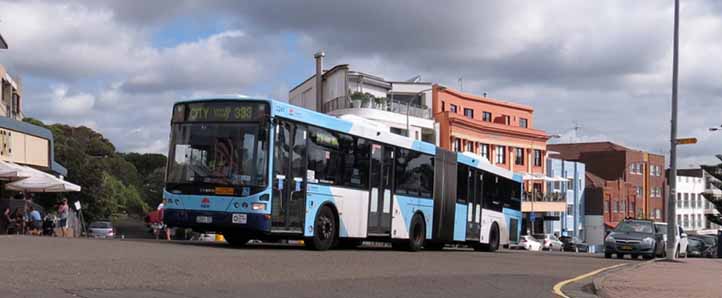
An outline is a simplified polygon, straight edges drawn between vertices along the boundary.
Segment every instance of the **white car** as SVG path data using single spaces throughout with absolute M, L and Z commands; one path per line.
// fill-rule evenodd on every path
M 676 251 L 677 257 L 682 257 L 686 258 L 687 256 L 688 236 L 680 225 L 677 225 L 675 236 Z M 655 223 L 655 228 L 657 229 L 657 233 L 663 235 L 663 242 L 665 246 L 665 250 L 666 252 L 667 234 L 667 223 L 657 222 L 659 223 Z
M 560 241 L 555 235 L 551 234 L 534 234 L 533 237 L 538 241 L 542 242 L 544 251 L 545 250 L 549 250 L 551 251 L 555 250 L 559 251 L 563 251 L 563 242 Z
M 522 235 L 518 245 L 522 248 L 526 250 L 533 251 L 541 251 L 542 249 L 542 244 L 539 242 L 533 237 L 528 235 L 524 235 L 523 237 Z

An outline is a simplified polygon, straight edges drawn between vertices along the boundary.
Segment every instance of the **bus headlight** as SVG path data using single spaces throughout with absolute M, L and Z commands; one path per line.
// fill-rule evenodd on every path
M 266 204 L 264 203 L 253 203 L 252 206 L 252 210 L 265 210 L 266 208 Z

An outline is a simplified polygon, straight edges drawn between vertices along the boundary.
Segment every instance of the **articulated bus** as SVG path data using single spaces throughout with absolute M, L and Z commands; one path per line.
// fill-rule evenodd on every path
M 390 242 L 393 248 L 415 251 L 421 249 L 440 249 L 449 244 L 463 244 L 478 250 L 495 251 L 499 246 L 517 242 L 520 234 L 521 177 L 491 164 L 480 156 L 452 152 L 427 143 L 400 136 L 367 122 L 340 119 L 274 100 L 226 98 L 181 101 L 174 105 L 171 122 L 171 136 L 164 194 L 164 221 L 171 227 L 191 228 L 200 232 L 219 232 L 232 245 L 243 245 L 252 239 L 271 241 L 286 239 L 304 240 L 305 246 L 317 250 L 360 245 L 362 241 Z

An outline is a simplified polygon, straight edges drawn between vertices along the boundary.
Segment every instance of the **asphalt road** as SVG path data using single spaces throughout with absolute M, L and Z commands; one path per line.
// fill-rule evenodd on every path
M 261 245 L 238 249 L 219 243 L 70 239 L 21 236 L 0 236 L 0 297 L 319 297 L 554 297 L 550 289 L 558 282 L 603 267 L 626 261 L 617 260 L 583 254 L 515 251 L 506 250 L 496 253 L 484 253 L 465 250 L 424 251 L 415 253 L 395 251 L 383 248 L 364 248 L 353 250 L 335 250 L 323 252 L 308 251 L 298 247 Z

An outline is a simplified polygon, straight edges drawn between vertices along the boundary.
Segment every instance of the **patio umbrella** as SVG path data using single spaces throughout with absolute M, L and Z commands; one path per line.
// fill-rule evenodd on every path
M 0 161 L 0 180 L 4 180 L 13 181 L 29 177 L 30 173 L 25 169 L 27 168 L 13 163 L 12 162 Z
M 26 169 L 22 172 L 29 174 L 29 177 L 6 184 L 6 188 L 12 190 L 30 192 L 76 192 L 81 190 L 81 187 L 72 183 L 65 181 L 54 176 L 38 170 L 28 167 L 22 167 Z

